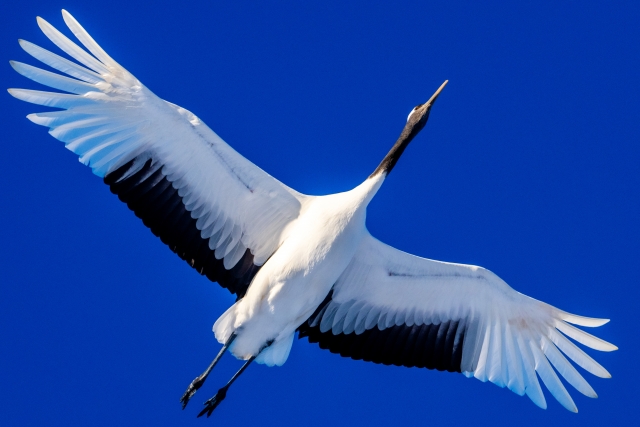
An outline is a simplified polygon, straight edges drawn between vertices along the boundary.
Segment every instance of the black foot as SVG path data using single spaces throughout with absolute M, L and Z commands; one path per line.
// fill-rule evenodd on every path
M 197 417 L 202 417 L 205 413 L 208 419 L 213 411 L 220 403 L 226 396 L 227 391 L 227 387 L 223 387 L 210 399 L 205 402 L 205 408 L 199 413 Z
M 187 389 L 183 395 L 180 400 L 182 403 L 182 409 L 185 409 L 190 399 L 203 384 L 205 379 L 200 376 L 191 382 Z

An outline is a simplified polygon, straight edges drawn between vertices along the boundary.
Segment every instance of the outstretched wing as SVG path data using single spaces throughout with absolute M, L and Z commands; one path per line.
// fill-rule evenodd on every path
M 111 190 L 166 244 L 200 273 L 242 297 L 255 273 L 281 243 L 286 226 L 297 218 L 306 197 L 282 184 L 237 153 L 194 115 L 185 109 L 160 99 L 102 50 L 70 14 L 62 11 L 66 24 L 92 56 L 39 17 L 37 23 L 49 39 L 78 63 L 70 61 L 26 41 L 19 41 L 22 48 L 39 61 L 71 77 L 60 75 L 18 62 L 10 62 L 17 72 L 37 82 L 68 93 L 47 92 L 21 89 L 8 89 L 14 97 L 31 103 L 63 109 L 59 111 L 32 114 L 27 117 L 33 122 L 50 128 L 49 133 L 61 141 L 110 186 Z
M 457 372 L 508 388 L 520 395 L 527 394 L 535 404 L 546 409 L 546 403 L 536 375 L 536 371 L 553 396 L 567 409 L 576 412 L 577 408 L 551 365 L 577 390 L 591 398 L 597 394 L 558 349 L 584 369 L 599 377 L 611 377 L 607 371 L 568 339 L 565 335 L 589 347 L 603 351 L 611 351 L 618 348 L 575 327 L 569 323 L 591 327 L 604 325 L 609 320 L 588 318 L 570 314 L 517 292 L 493 273 L 480 267 L 434 261 L 407 254 L 385 244 L 367 234 L 352 261 L 321 306 L 300 328 L 300 337 L 308 336 L 310 342 L 318 342 L 320 347 L 353 359 L 400 366 L 419 367 Z

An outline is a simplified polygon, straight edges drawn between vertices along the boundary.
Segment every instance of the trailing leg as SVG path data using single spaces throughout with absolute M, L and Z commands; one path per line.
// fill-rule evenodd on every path
M 273 343 L 273 339 L 263 346 L 258 355 L 257 355 L 253 356 L 245 362 L 241 368 L 236 372 L 226 385 L 219 389 L 217 393 L 211 398 L 204 403 L 205 407 L 198 415 L 199 418 L 205 414 L 209 417 L 213 411 L 220 403 L 226 396 L 227 390 L 231 385 L 246 369 L 257 357 L 263 351 Z
M 206 413 L 207 417 L 209 417 L 213 411 L 220 403 L 226 396 L 227 390 L 231 385 L 242 373 L 249 365 L 249 364 L 255 360 L 256 356 L 253 356 L 243 364 L 243 365 L 229 381 L 226 385 L 219 389 L 217 393 L 211 398 L 205 402 L 205 408 L 198 414 L 198 418 L 202 416 Z
M 222 348 L 218 354 L 214 359 L 206 370 L 199 376 L 194 379 L 188 387 L 186 391 L 180 400 L 182 403 L 182 409 L 185 409 L 190 399 L 196 392 L 204 383 L 206 379 L 212 370 L 221 358 L 224 353 L 228 348 L 234 340 L 236 338 L 236 334 L 232 334 Z

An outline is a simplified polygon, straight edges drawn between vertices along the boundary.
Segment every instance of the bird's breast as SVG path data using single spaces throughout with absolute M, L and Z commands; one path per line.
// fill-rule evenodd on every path
M 365 224 L 366 214 L 366 193 L 358 187 L 350 192 L 315 198 L 304 208 L 302 213 L 289 228 L 280 246 L 256 274 L 245 295 L 219 319 L 214 326 L 215 335 L 221 343 L 232 333 L 238 334 L 232 352 L 239 358 L 257 354 L 265 343 L 289 340 L 297 328 L 316 310 L 352 260 L 366 232 Z
M 322 301 L 352 259 L 361 240 L 365 233 L 365 208 L 359 209 L 349 205 L 338 198 L 332 196 L 316 200 L 298 220 L 283 243 L 257 274 L 245 297 L 247 303 L 253 306 L 248 312 L 257 313 L 261 312 L 286 314 L 291 320 L 304 317 L 300 322 L 304 321 Z

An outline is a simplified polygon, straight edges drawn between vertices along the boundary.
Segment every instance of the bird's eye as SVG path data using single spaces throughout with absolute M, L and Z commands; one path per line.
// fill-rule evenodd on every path
M 420 104 L 418 105 L 412 109 L 410 113 L 407 118 L 407 122 L 408 122 L 412 114 L 419 108 L 424 104 Z

